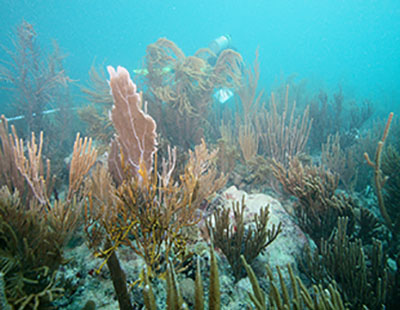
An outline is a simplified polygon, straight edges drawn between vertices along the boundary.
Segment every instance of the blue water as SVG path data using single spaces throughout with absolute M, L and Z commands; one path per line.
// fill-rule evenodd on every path
M 210 41 L 222 34 L 228 33 L 232 36 L 234 45 L 249 64 L 253 61 L 256 49 L 259 48 L 261 68 L 261 85 L 269 91 L 274 83 L 282 77 L 297 74 L 297 79 L 305 79 L 312 87 L 335 91 L 340 84 L 348 96 L 360 99 L 368 98 L 381 107 L 396 109 L 400 103 L 400 0 L 359 0 L 331 1 L 261 0 L 242 1 L 230 0 L 177 0 L 149 1 L 119 0 L 110 1 L 100 0 L 49 0 L 45 1 L 11 0 L 0 0 L 0 41 L 2 45 L 11 48 L 10 36 L 17 25 L 24 19 L 34 25 L 42 46 L 49 46 L 54 38 L 66 54 L 65 66 L 69 76 L 82 83 L 88 80 L 88 72 L 94 61 L 100 64 L 122 65 L 130 69 L 140 67 L 148 44 L 155 42 L 160 37 L 166 37 L 172 40 L 188 55 L 193 54 L 198 48 L 207 46 Z M 5 60 L 5 52 L 0 50 L 0 59 Z

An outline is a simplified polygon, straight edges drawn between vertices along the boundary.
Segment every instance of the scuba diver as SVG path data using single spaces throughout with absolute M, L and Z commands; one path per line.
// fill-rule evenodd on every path
M 225 34 L 218 37 L 211 41 L 208 46 L 212 54 L 208 53 L 203 59 L 208 62 L 211 66 L 215 66 L 217 60 L 219 56 L 224 50 L 231 49 L 235 51 L 237 50 L 232 44 L 232 38 L 229 34 Z M 224 103 L 230 99 L 233 95 L 233 91 L 226 87 L 218 89 L 214 92 L 214 97 L 219 103 Z M 148 70 L 144 68 L 145 69 L 134 69 L 132 73 L 144 76 L 148 74 Z M 60 111 L 60 109 L 49 109 L 51 110 L 42 111 L 42 114 L 49 114 L 56 113 Z M 24 115 L 20 115 L 15 117 L 7 118 L 8 121 L 14 121 L 24 119 Z M 161 69 L 163 73 L 167 74 L 171 72 L 173 68 L 165 67 Z M 75 110 L 79 108 L 72 108 Z M 32 115 L 35 116 L 35 114 Z
M 217 60 L 219 56 L 223 51 L 227 49 L 231 49 L 236 51 L 232 44 L 232 39 L 230 35 L 226 34 L 227 35 L 222 35 L 215 39 L 209 43 L 208 47 L 213 54 L 209 56 L 206 60 L 211 66 L 215 66 Z M 222 87 L 224 88 L 217 89 L 214 94 L 215 99 L 222 104 L 228 101 L 233 95 L 233 91 L 226 87 Z
M 232 44 L 232 38 L 229 34 L 225 34 L 218 37 L 213 40 L 209 43 L 208 48 L 212 53 L 206 53 L 197 56 L 205 60 L 208 64 L 214 67 L 220 54 L 225 50 L 230 49 L 236 51 Z M 214 92 L 214 97 L 219 103 L 224 103 L 233 97 L 233 91 L 227 87 L 223 87 L 218 89 Z M 134 69 L 133 72 L 139 75 L 145 76 L 148 74 L 148 70 L 145 68 L 141 69 Z M 173 73 L 173 68 L 167 66 L 160 69 L 162 74 L 166 74 Z
M 227 35 L 222 35 L 209 43 L 208 47 L 214 55 L 210 56 L 207 60 L 210 65 L 214 66 L 218 57 L 223 50 L 229 49 L 236 50 L 232 45 L 232 39 L 230 35 L 226 34 Z

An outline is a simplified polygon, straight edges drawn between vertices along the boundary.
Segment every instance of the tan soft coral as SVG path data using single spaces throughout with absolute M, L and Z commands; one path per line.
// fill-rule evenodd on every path
M 112 143 L 109 159 L 109 166 L 115 179 L 121 182 L 127 170 L 131 175 L 136 175 L 143 164 L 148 172 L 152 171 L 153 157 L 156 150 L 156 136 L 156 124 L 152 117 L 142 110 L 140 94 L 136 92 L 136 86 L 131 80 L 128 71 L 122 67 L 118 67 L 116 72 L 113 67 L 109 66 L 108 71 L 110 75 L 110 85 L 114 101 L 114 105 L 111 114 L 111 118 L 117 134 Z

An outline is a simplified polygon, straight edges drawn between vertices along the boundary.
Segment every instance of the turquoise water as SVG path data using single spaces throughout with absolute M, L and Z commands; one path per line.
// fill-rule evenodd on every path
M 386 105 L 396 109 L 400 96 L 400 2 L 395 0 L 331 1 L 262 0 L 242 1 L 231 0 L 201 1 L 182 0 L 178 1 L 129 1 L 81 0 L 55 1 L 1 0 L 0 41 L 3 46 L 11 47 L 10 37 L 14 29 L 24 19 L 34 25 L 42 46 L 50 45 L 52 38 L 56 40 L 66 55 L 65 66 L 70 77 L 81 82 L 87 81 L 87 74 L 92 62 L 123 66 L 133 69 L 141 66 L 146 46 L 161 37 L 166 37 L 173 41 L 188 55 L 193 54 L 198 48 L 207 46 L 210 41 L 222 34 L 231 34 L 234 45 L 248 63 L 252 63 L 257 47 L 260 51 L 261 83 L 268 91 L 281 77 L 296 74 L 298 79 L 306 79 L 312 87 L 334 90 L 341 84 L 347 95 L 360 99 L 370 99 L 379 106 Z M 5 59 L 5 53 L 1 50 L 0 59 Z

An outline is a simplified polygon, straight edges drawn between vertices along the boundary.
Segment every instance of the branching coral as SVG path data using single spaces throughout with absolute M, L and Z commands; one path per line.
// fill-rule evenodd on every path
M 320 242 L 321 237 L 327 238 L 332 230 L 336 226 L 337 216 L 348 216 L 353 219 L 352 211 L 355 203 L 351 198 L 344 195 L 335 193 L 339 180 L 337 175 L 333 174 L 322 166 L 319 167 L 315 166 L 303 165 L 299 159 L 295 157 L 289 161 L 289 167 L 285 168 L 283 164 L 274 161 L 272 165 L 273 174 L 281 184 L 285 192 L 296 197 L 299 200 L 296 202 L 295 213 L 302 229 L 311 235 L 315 242 Z
M 339 291 L 334 281 L 325 288 L 321 285 L 314 285 L 312 289 L 307 288 L 298 276 L 295 276 L 292 268 L 288 265 L 288 271 L 290 278 L 290 286 L 286 286 L 282 271 L 277 267 L 279 280 L 273 276 L 271 268 L 267 266 L 268 275 L 270 286 L 270 290 L 266 299 L 266 294 L 261 288 L 254 272 L 242 255 L 242 262 L 245 268 L 252 287 L 252 292 L 247 292 L 253 306 L 258 310 L 266 310 L 270 309 L 281 310 L 295 309 L 300 310 L 348 310 Z M 209 300 L 208 305 L 208 309 L 213 310 L 217 310 L 221 309 L 221 295 L 218 274 L 218 269 L 214 252 L 211 248 L 210 277 L 210 283 L 208 291 Z M 167 305 L 168 309 L 173 310 L 187 309 L 187 304 L 183 302 L 179 289 L 179 285 L 172 268 L 169 268 L 166 284 L 167 298 Z M 206 309 L 204 299 L 204 293 L 198 260 L 196 276 L 195 295 L 195 303 L 193 309 L 200 310 Z M 156 298 L 153 292 L 152 286 L 147 276 L 146 277 L 143 291 L 144 303 L 147 310 L 157 310 Z M 246 305 L 249 309 L 251 305 Z
M 277 228 L 274 224 L 272 229 L 267 229 L 269 217 L 268 207 L 261 208 L 259 214 L 255 215 L 252 225 L 245 225 L 244 216 L 245 203 L 244 196 L 240 205 L 238 202 L 232 206 L 234 218 L 234 222 L 230 222 L 230 214 L 231 210 L 227 208 L 223 210 L 217 210 L 214 214 L 213 218 L 209 220 L 208 225 L 210 233 L 213 237 L 216 247 L 220 248 L 226 257 L 231 267 L 236 280 L 240 280 L 244 275 L 244 269 L 239 256 L 244 255 L 245 259 L 251 264 L 256 257 L 269 245 L 276 239 L 281 231 L 281 223 Z
M 4 310 L 12 310 L 11 306 L 8 302 L 6 298 L 5 287 L 4 279 L 4 275 L 1 271 L 0 274 L 0 308 Z
M 56 287 L 55 277 L 59 266 L 64 262 L 63 255 L 63 248 L 78 224 L 81 208 L 81 202 L 84 195 L 81 184 L 83 179 L 95 161 L 96 153 L 91 147 L 91 140 L 84 140 L 77 136 L 72 158 L 70 172 L 70 186 L 68 196 L 63 200 L 51 199 L 51 177 L 49 161 L 47 173 L 43 171 L 42 148 L 42 133 L 37 145 L 34 133 L 30 142 L 26 143 L 16 135 L 15 129 L 12 135 L 7 135 L 8 128 L 4 116 L 0 125 L 1 144 L 2 148 L 0 154 L 1 169 L 0 216 L 0 272 L 4 273 L 5 291 L 8 299 L 11 304 L 19 309 L 38 309 L 48 304 L 62 294 L 62 289 Z
M 382 189 L 385 183 L 387 178 L 382 174 L 381 167 L 381 157 L 384 144 L 386 139 L 389 132 L 391 122 L 393 117 L 393 113 L 390 113 L 389 117 L 387 121 L 385 129 L 381 139 L 378 144 L 375 155 L 375 162 L 372 162 L 369 157 L 368 153 L 364 153 L 365 160 L 374 170 L 374 178 L 379 207 L 382 215 L 389 229 L 392 230 L 393 228 L 392 220 L 389 216 L 385 207 L 383 194 Z
M 398 191 L 400 187 L 400 179 L 398 175 L 400 168 L 400 157 L 396 150 L 392 147 L 388 148 L 382 161 L 383 148 L 388 135 L 393 116 L 391 112 L 387 121 L 383 135 L 377 146 L 374 162 L 369 158 L 368 153 L 364 153 L 365 160 L 373 168 L 375 185 L 379 209 L 387 227 L 391 233 L 392 237 L 389 241 L 390 253 L 396 257 L 400 257 L 398 250 L 399 247 L 398 242 L 400 238 L 400 217 L 398 214 Z
M 310 115 L 314 122 L 313 130 L 310 134 L 310 148 L 319 150 L 321 145 L 326 142 L 329 135 L 339 134 L 341 146 L 345 149 L 357 141 L 358 131 L 371 116 L 373 112 L 372 104 L 367 101 L 361 104 L 353 101 L 347 102 L 341 87 L 339 87 L 338 91 L 332 95 L 333 99 L 324 91 L 321 90 L 317 97 L 311 101 Z
M 351 149 L 344 150 L 341 146 L 340 141 L 340 137 L 338 133 L 333 136 L 329 135 L 326 144 L 322 144 L 321 162 L 323 166 L 324 166 L 334 173 L 336 173 L 339 177 L 340 184 L 343 185 L 344 189 L 349 192 L 354 189 L 357 182 L 357 178 L 358 170 L 356 164 L 355 155 Z
M 279 310 L 296 309 L 325 310 L 347 310 L 342 297 L 334 281 L 324 289 L 322 285 L 314 285 L 311 290 L 307 288 L 298 276 L 295 276 L 292 267 L 288 264 L 288 271 L 290 278 L 290 287 L 286 286 L 282 272 L 278 266 L 277 269 L 279 280 L 279 285 L 277 279 L 273 276 L 272 269 L 267 265 L 267 271 L 270 284 L 269 299 L 269 307 L 267 304 L 265 296 L 259 284 L 255 274 L 251 268 L 242 257 L 247 273 L 251 282 L 253 292 L 248 294 L 256 309 L 261 310 L 274 309 Z M 290 288 L 292 291 L 290 295 Z
M 374 240 L 372 247 L 367 248 L 363 247 L 360 239 L 352 239 L 351 235 L 348 231 L 348 218 L 339 218 L 337 229 L 331 238 L 323 240 L 317 251 L 312 255 L 310 249 L 304 261 L 309 278 L 315 283 L 320 284 L 325 284 L 333 280 L 337 283 L 339 289 L 346 302 L 353 309 L 381 309 L 386 306 L 389 309 L 397 309 L 397 305 L 399 300 L 398 284 L 399 274 L 399 269 L 393 270 L 388 264 L 388 257 L 384 252 L 380 241 Z
M 13 147 L 14 141 L 13 135 L 9 134 L 9 127 L 6 118 L 2 114 L 0 121 L 0 139 L 1 143 L 0 154 L 1 161 L 0 162 L 0 186 L 6 185 L 11 191 L 17 190 L 21 195 L 25 195 L 25 180 L 18 170 L 14 157 L 14 151 Z
M 172 310 L 187 309 L 187 305 L 183 300 L 173 267 L 170 263 L 167 270 L 166 283 L 167 299 L 166 303 L 168 309 Z M 210 274 L 210 280 L 208 296 L 209 297 L 208 304 L 208 310 L 219 310 L 221 306 L 220 302 L 221 296 L 220 292 L 219 275 L 216 257 L 213 249 L 211 249 Z M 198 259 L 197 262 L 195 292 L 195 300 L 194 309 L 199 310 L 205 310 L 203 283 L 200 272 L 200 262 Z M 145 286 L 143 291 L 144 303 L 147 310 L 157 310 L 156 301 L 149 278 L 146 272 L 145 277 Z
M 183 174 L 179 176 L 179 183 L 162 176 L 158 177 L 156 171 L 149 173 L 143 165 L 140 173 L 125 180 L 118 188 L 114 188 L 109 174 L 103 169 L 94 170 L 93 178 L 89 187 L 92 193 L 86 209 L 86 231 L 92 246 L 98 249 L 98 255 L 107 259 L 112 252 L 122 245 L 127 245 L 138 255 L 142 257 L 153 272 L 159 272 L 164 270 L 161 262 L 170 257 L 174 257 L 176 262 L 183 262 L 187 254 L 186 247 L 187 237 L 184 230 L 200 222 L 199 207 L 203 200 L 207 198 L 224 184 L 216 179 L 213 169 L 203 170 L 210 165 L 204 154 L 208 154 L 207 148 L 204 152 L 198 152 L 186 166 Z M 103 225 L 111 245 L 103 251 L 100 251 L 99 246 L 104 233 L 96 229 L 99 222 Z
M 384 189 L 384 198 L 385 206 L 387 210 L 389 216 L 392 220 L 393 224 L 393 233 L 399 235 L 400 233 L 400 216 L 398 212 L 398 203 L 400 200 L 400 153 L 393 146 L 389 146 L 386 150 L 383 156 L 382 161 L 382 173 L 387 176 L 387 180 Z
M 60 265 L 64 263 L 63 248 L 77 225 L 81 209 L 77 203 L 55 202 L 51 208 L 46 210 L 38 205 L 35 201 L 31 201 L 29 207 L 22 203 L 17 193 L 11 195 L 6 187 L 2 187 L 0 195 L 0 243 L 1 247 L 0 254 L 0 271 L 4 273 L 6 295 L 9 302 L 19 309 L 38 309 L 60 297 L 64 290 L 56 287 L 55 277 Z
M 265 110 L 260 113 L 257 131 L 260 136 L 261 145 L 266 154 L 273 159 L 287 167 L 290 159 L 301 154 L 306 146 L 311 129 L 312 124 L 312 120 L 309 115 L 309 108 L 307 107 L 301 116 L 296 117 L 295 112 L 296 102 L 292 106 L 290 111 L 289 108 L 289 102 L 288 100 L 289 88 L 287 87 L 284 101 L 279 103 L 275 99 L 275 95 L 271 93 L 271 100 L 270 111 Z M 282 109 L 281 113 L 278 112 L 278 104 L 280 104 Z
M 61 235 L 62 231 L 55 230 L 53 226 L 49 226 L 49 222 L 42 212 L 39 208 L 33 208 L 27 211 L 26 206 L 21 203 L 17 194 L 11 195 L 6 187 L 3 187 L 0 194 L 0 229 L 1 235 L 0 242 L 1 246 L 0 255 L 0 271 L 4 273 L 5 289 L 8 301 L 19 309 L 23 309 L 30 307 L 37 310 L 39 305 L 47 304 L 53 300 L 62 293 L 62 290 L 55 287 L 54 277 L 59 265 L 63 262 L 62 249 L 65 236 Z

